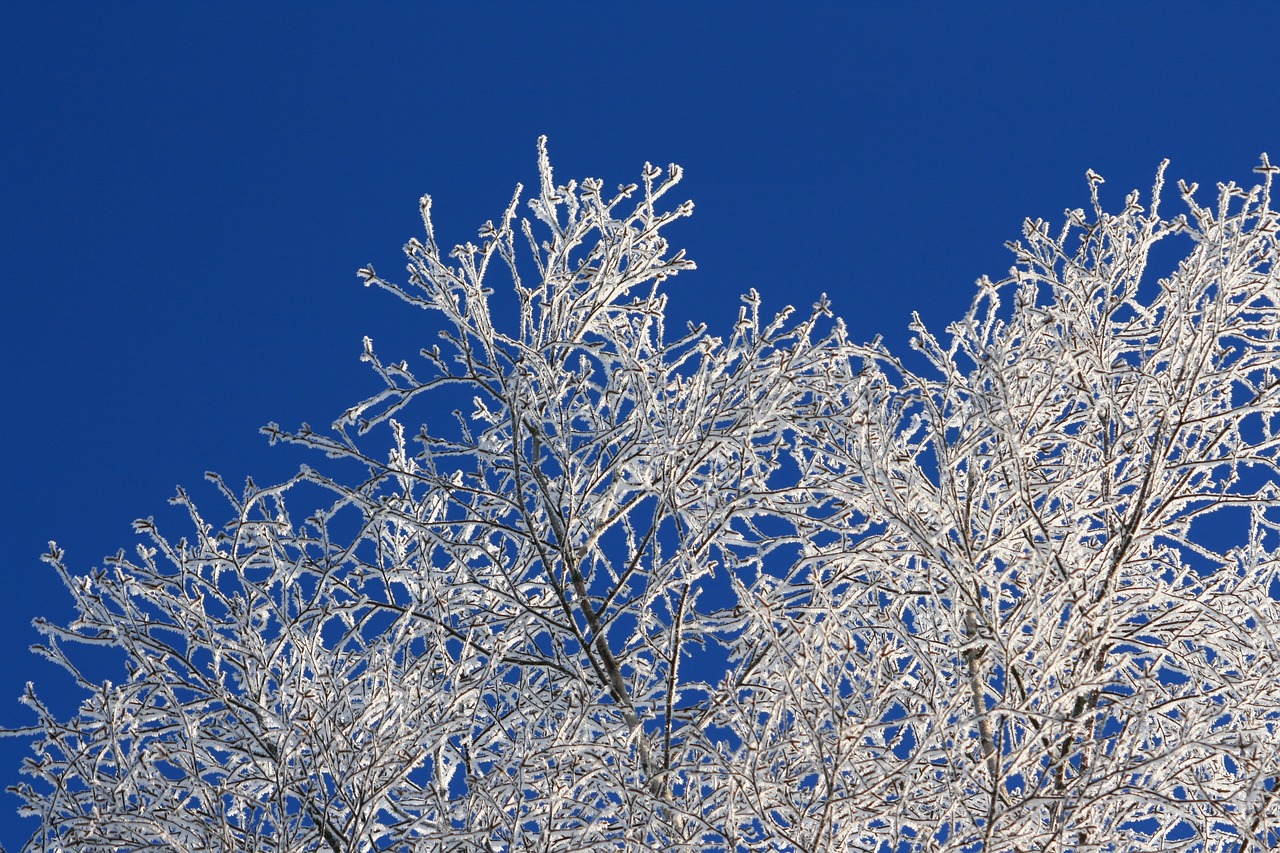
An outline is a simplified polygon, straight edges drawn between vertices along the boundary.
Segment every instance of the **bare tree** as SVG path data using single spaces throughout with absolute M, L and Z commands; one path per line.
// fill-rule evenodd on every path
M 1260 188 L 1223 187 L 1213 210 L 1182 186 L 1190 215 L 1159 217 L 1160 178 L 1146 210 L 1135 192 L 1118 215 L 1104 213 L 1092 172 L 1093 212 L 1071 211 L 1060 233 L 1029 221 L 1009 279 L 980 282 L 973 308 L 940 339 L 916 320 L 916 356 L 900 360 L 879 343 L 853 345 L 823 301 L 807 315 L 765 315 L 753 290 L 723 338 L 696 327 L 668 336 L 662 283 L 692 266 L 659 232 L 693 208 L 659 206 L 681 174 L 645 166 L 642 183 L 607 194 L 598 179 L 557 185 L 540 144 L 540 191 L 518 222 L 519 190 L 499 221 L 443 256 L 424 200 L 425 239 L 408 243 L 408 283 L 360 275 L 438 318 L 441 338 L 414 368 L 364 352 L 385 387 L 322 432 L 267 427 L 269 437 L 314 447 L 335 460 L 273 488 L 222 489 L 234 511 L 228 525 L 209 526 L 182 492 L 196 532 L 177 543 L 140 521 L 147 544 L 85 577 L 69 573 L 56 546 L 48 556 L 75 597 L 79 616 L 65 627 L 44 623 L 44 654 L 64 665 L 88 691 L 79 713 L 63 722 L 29 693 L 36 752 L 17 791 L 42 824 L 29 850 L 853 850 L 1244 850 L 1276 844 L 1280 699 L 1276 563 L 1277 234 L 1267 159 Z M 113 645 L 127 655 L 122 683 L 97 683 L 76 667 L 71 642 Z M 1186 239 L 1190 251 L 1163 279 L 1146 268 L 1153 245 Z M 322 508 L 295 522 L 285 500 Z

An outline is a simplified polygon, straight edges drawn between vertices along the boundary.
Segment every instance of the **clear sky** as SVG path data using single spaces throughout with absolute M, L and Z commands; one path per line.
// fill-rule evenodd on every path
M 33 0 L 0 4 L 0 288 L 4 383 L 1 538 L 6 592 L 0 599 L 0 725 L 31 722 L 16 700 L 29 678 L 56 707 L 74 708 L 66 677 L 24 650 L 37 639 L 33 617 L 68 618 L 68 598 L 38 558 L 55 538 L 80 572 L 134 542 L 129 523 L 136 517 L 174 518 L 165 501 L 179 484 L 194 488 L 212 522 L 224 514 L 201 480 L 212 469 L 233 483 L 287 477 L 307 456 L 267 445 L 257 431 L 265 422 L 326 424 L 379 385 L 358 360 L 363 334 L 373 336 L 384 356 L 408 357 L 435 336 L 428 317 L 359 284 L 354 271 L 370 261 L 386 276 L 401 268 L 399 246 L 418 232 L 417 197 L 432 193 L 441 242 L 462 242 L 503 209 L 516 182 L 535 183 L 535 138 L 546 133 L 558 177 L 602 176 L 609 185 L 635 180 L 644 161 L 681 163 L 696 214 L 670 231 L 701 268 L 672 282 L 672 314 L 729 330 L 742 292 L 755 286 L 770 306 L 808 305 L 826 291 L 857 337 L 902 347 L 911 310 L 939 329 L 967 306 L 977 276 L 1004 274 L 1024 216 L 1060 219 L 1063 208 L 1087 205 L 1086 168 L 1104 175 L 1103 201 L 1115 209 L 1130 188 L 1149 189 L 1158 163 L 1211 191 L 1217 181 L 1249 182 L 1261 151 L 1280 159 L 1280 86 L 1275 76 L 1280 3 L 808 3 L 714 3 L 263 4 L 75 4 Z M 16 799 L 0 793 L 0 843 L 16 850 L 34 826 L 13 816 Z M 0 739 L 0 786 L 14 783 L 25 744 Z

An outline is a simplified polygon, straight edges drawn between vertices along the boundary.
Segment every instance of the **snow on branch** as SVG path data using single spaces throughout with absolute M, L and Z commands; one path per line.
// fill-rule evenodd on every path
M 914 357 L 851 342 L 824 297 L 810 312 L 770 311 L 753 289 L 718 337 L 702 325 L 669 335 L 664 288 L 693 265 L 666 235 L 693 205 L 666 203 L 682 172 L 645 165 L 639 181 L 608 193 L 602 180 L 555 182 L 544 138 L 538 145 L 539 189 L 525 205 L 523 189 L 472 241 L 443 252 L 424 196 L 424 237 L 409 241 L 404 283 L 363 268 L 360 277 L 431 313 L 439 335 L 411 360 L 385 360 L 366 337 L 363 354 L 381 387 L 322 432 L 269 425 L 263 432 L 336 458 L 273 488 L 220 489 L 233 512 L 222 527 L 206 522 L 183 492 L 193 531 L 179 541 L 140 521 L 141 545 L 85 575 L 72 571 L 55 545 L 47 557 L 76 603 L 69 625 L 40 622 L 43 655 L 65 666 L 84 691 L 79 712 L 62 720 L 29 689 L 25 702 L 37 722 L 11 734 L 35 739 L 17 794 L 41 824 L 28 850 L 768 850 L 1247 850 L 1275 846 L 1280 744 L 1277 451 L 1280 446 L 1280 284 L 1271 164 L 1264 155 L 1257 188 L 1224 184 L 1211 205 L 1179 183 L 1185 214 L 1159 214 L 1164 178 L 1108 213 L 1100 176 L 1089 172 L 1090 210 L 1068 210 L 1063 226 L 1027 220 L 1007 279 L 980 282 L 970 310 L 941 333 L 914 320 Z M 118 649 L 124 668 L 107 682 L 78 662 L 81 642 Z M 1173 269 L 1152 270 L 1152 248 L 1166 240 L 1185 248 Z

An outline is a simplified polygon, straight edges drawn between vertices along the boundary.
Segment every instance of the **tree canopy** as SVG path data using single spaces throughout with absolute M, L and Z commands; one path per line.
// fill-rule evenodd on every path
M 441 251 L 424 197 L 425 237 L 409 240 L 405 283 L 363 268 L 360 277 L 426 312 L 439 336 L 410 361 L 384 359 L 366 337 L 364 355 L 382 387 L 322 431 L 266 426 L 269 438 L 319 450 L 317 462 L 281 485 L 223 489 L 230 520 L 211 525 L 182 491 L 192 528 L 179 540 L 140 520 L 141 544 L 86 575 L 71 572 L 54 544 L 48 557 L 76 601 L 71 624 L 40 623 L 46 654 L 83 684 L 80 711 L 62 720 L 28 690 L 34 752 L 15 791 L 41 823 L 30 851 L 728 850 L 1250 850 L 1279 842 L 1280 684 L 1277 470 L 1280 303 L 1272 167 L 1264 155 L 1256 188 L 1224 184 L 1209 207 L 1180 182 L 1184 212 L 1163 216 L 1164 166 L 1149 197 L 1133 192 L 1110 214 L 1091 171 L 1089 209 L 1068 210 L 1062 226 L 1028 219 L 1006 279 L 979 281 L 970 311 L 940 334 L 914 322 L 913 354 L 850 340 L 825 298 L 807 312 L 769 309 L 753 289 L 718 335 L 701 326 L 667 329 L 665 286 L 694 265 L 664 235 L 693 205 L 667 203 L 681 170 L 644 167 L 640 182 L 609 191 L 596 178 L 557 184 L 541 141 L 538 190 L 521 219 L 522 189 L 473 242 Z M 116 681 L 99 681 L 76 665 L 79 642 L 122 649 L 127 665 Z M 1154 269 L 1153 248 L 1166 241 L 1180 248 L 1172 269 Z

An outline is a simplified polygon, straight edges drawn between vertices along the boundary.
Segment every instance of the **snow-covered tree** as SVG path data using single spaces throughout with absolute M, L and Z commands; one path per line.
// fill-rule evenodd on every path
M 362 270 L 362 278 L 427 311 L 440 336 L 414 363 L 383 360 L 366 338 L 364 356 L 385 386 L 323 432 L 266 427 L 270 439 L 304 444 L 331 459 L 274 488 L 222 489 L 232 509 L 228 524 L 209 525 L 183 492 L 193 530 L 177 542 L 141 521 L 145 544 L 85 576 L 68 571 L 56 546 L 48 557 L 74 596 L 79 615 L 66 627 L 42 622 L 43 654 L 64 665 L 88 693 L 77 715 L 62 720 L 29 692 L 35 752 L 16 791 L 41 823 L 30 851 L 791 850 L 1250 850 L 1280 842 L 1280 680 L 1277 479 L 1280 289 L 1271 164 L 1253 190 L 1225 184 L 1213 209 L 1181 186 L 1189 214 L 1160 217 L 1161 176 L 1145 208 L 1135 192 L 1118 215 L 1104 212 L 1092 172 L 1092 211 L 1070 210 L 1062 230 L 1029 220 L 1008 279 L 980 282 L 971 310 L 940 337 L 916 321 L 912 356 L 851 342 L 823 301 L 807 314 L 766 312 L 753 290 L 724 334 L 665 328 L 665 280 L 693 266 L 659 232 L 693 208 L 660 205 L 681 174 L 645 166 L 642 183 L 607 192 L 599 179 L 557 185 L 540 144 L 540 190 L 520 220 L 520 195 L 471 242 L 442 254 L 424 198 L 425 239 L 409 241 L 406 284 Z M 118 683 L 95 681 L 77 667 L 74 643 L 114 646 L 127 660 Z M 1183 240 L 1185 257 L 1162 277 L 1147 268 L 1153 245 Z

